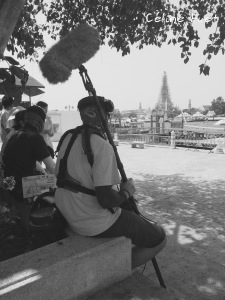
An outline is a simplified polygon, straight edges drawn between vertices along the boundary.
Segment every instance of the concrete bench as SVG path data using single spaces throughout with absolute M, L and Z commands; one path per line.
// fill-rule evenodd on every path
M 131 241 L 124 237 L 109 239 L 98 239 L 86 237 L 82 237 L 78 235 L 73 235 L 60 241 L 35 250 L 2 262 L 0 262 L 0 294 L 5 300 L 14 299 L 20 300 L 59 299 L 79 299 L 93 294 L 97 291 L 105 288 L 123 280 L 131 275 Z
M 132 148 L 136 148 L 138 146 L 140 149 L 144 149 L 145 142 L 139 141 L 135 141 L 131 142 L 131 144 Z

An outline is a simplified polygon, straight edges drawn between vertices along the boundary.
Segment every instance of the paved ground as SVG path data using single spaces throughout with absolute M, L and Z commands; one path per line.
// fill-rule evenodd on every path
M 150 280 L 152 284 L 152 293 L 150 299 L 207 300 L 225 300 L 225 225 L 224 221 L 225 211 L 225 154 L 213 154 L 206 151 L 199 151 L 154 147 L 142 149 L 136 149 L 126 144 L 120 144 L 117 148 L 127 176 L 134 178 L 137 189 L 136 197 L 139 201 L 139 206 L 145 215 L 163 225 L 167 233 L 168 243 L 163 252 L 158 255 L 157 259 L 167 286 L 167 292 L 159 287 L 152 265 L 148 263 L 144 273 Z M 131 298 L 135 299 L 148 299 L 146 298 Z
M 141 278 L 137 281 L 130 279 L 129 283 L 123 285 L 116 289 L 116 293 L 110 295 L 111 299 L 192 300 L 225 300 L 225 224 L 224 220 L 225 210 L 225 154 L 216 154 L 205 151 L 197 151 L 181 149 L 172 149 L 168 147 L 151 147 L 143 149 L 136 149 L 127 144 L 120 144 L 117 149 L 127 175 L 135 180 L 137 191 L 135 196 L 139 201 L 139 208 L 145 215 L 163 225 L 167 233 L 168 243 L 165 249 L 157 257 L 158 263 L 167 286 L 167 291 L 160 287 L 151 263 L 147 265 L 144 274 L 148 279 L 140 284 Z M 135 282 L 139 283 L 139 288 L 144 292 L 135 294 Z

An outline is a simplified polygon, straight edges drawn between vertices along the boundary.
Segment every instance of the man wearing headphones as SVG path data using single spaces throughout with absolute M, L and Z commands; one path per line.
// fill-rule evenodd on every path
M 130 238 L 134 246 L 132 250 L 132 267 L 134 268 L 153 258 L 157 253 L 163 249 L 166 243 L 166 236 L 164 230 L 153 222 L 149 222 L 138 215 L 125 209 L 121 209 L 120 205 L 129 199 L 135 192 L 135 188 L 132 178 L 122 184 L 118 170 L 117 163 L 114 151 L 110 143 L 105 139 L 103 130 L 98 115 L 96 106 L 92 96 L 83 98 L 79 101 L 78 106 L 83 124 L 72 146 L 68 156 L 66 168 L 68 176 L 81 186 L 95 192 L 92 194 L 87 194 L 86 192 L 61 186 L 57 188 L 55 196 L 55 202 L 58 208 L 67 221 L 71 230 L 79 235 L 102 238 L 125 236 Z M 56 173 L 59 178 L 60 165 L 72 136 L 72 132 L 67 134 L 62 143 L 58 154 L 56 166 Z M 106 120 L 114 108 L 113 102 L 102 97 L 97 97 L 101 106 Z M 118 190 L 114 187 L 119 186 Z

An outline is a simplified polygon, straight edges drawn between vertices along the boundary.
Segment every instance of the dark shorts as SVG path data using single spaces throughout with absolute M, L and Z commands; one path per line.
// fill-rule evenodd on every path
M 100 238 L 106 238 L 124 236 L 130 238 L 134 245 L 142 247 L 153 248 L 157 246 L 162 243 L 166 236 L 165 232 L 160 226 L 156 224 L 146 220 L 135 213 L 122 209 L 121 214 L 116 222 L 108 229 L 100 234 L 93 237 Z

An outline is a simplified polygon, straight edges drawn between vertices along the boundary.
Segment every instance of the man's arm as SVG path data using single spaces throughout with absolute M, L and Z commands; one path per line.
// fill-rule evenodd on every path
M 127 198 L 126 193 L 121 193 L 121 194 L 117 191 L 113 189 L 112 190 L 112 186 L 97 186 L 99 187 L 95 187 L 97 199 L 101 207 L 106 209 L 109 208 L 117 207 L 122 204 L 122 203 L 128 199 L 129 196 L 129 194 Z
M 41 164 L 37 161 L 36 162 L 36 170 L 43 173 L 43 174 L 46 173 L 44 169 Z
M 44 128 L 42 132 L 45 134 L 48 134 L 51 138 L 54 134 L 54 130 L 52 122 L 49 116 L 45 121 L 45 123 Z
M 55 163 L 51 157 L 50 155 L 49 157 L 48 157 L 44 159 L 43 158 L 44 165 L 45 163 L 46 168 L 49 172 L 50 174 L 54 174 L 55 172 L 54 173 L 55 167 Z
M 135 192 L 135 187 L 132 179 L 130 179 L 126 182 L 120 184 L 120 190 L 119 192 L 113 189 L 112 190 L 112 186 L 101 186 L 95 187 L 96 192 L 97 196 L 97 199 L 102 208 L 110 208 L 117 207 L 130 198 Z

